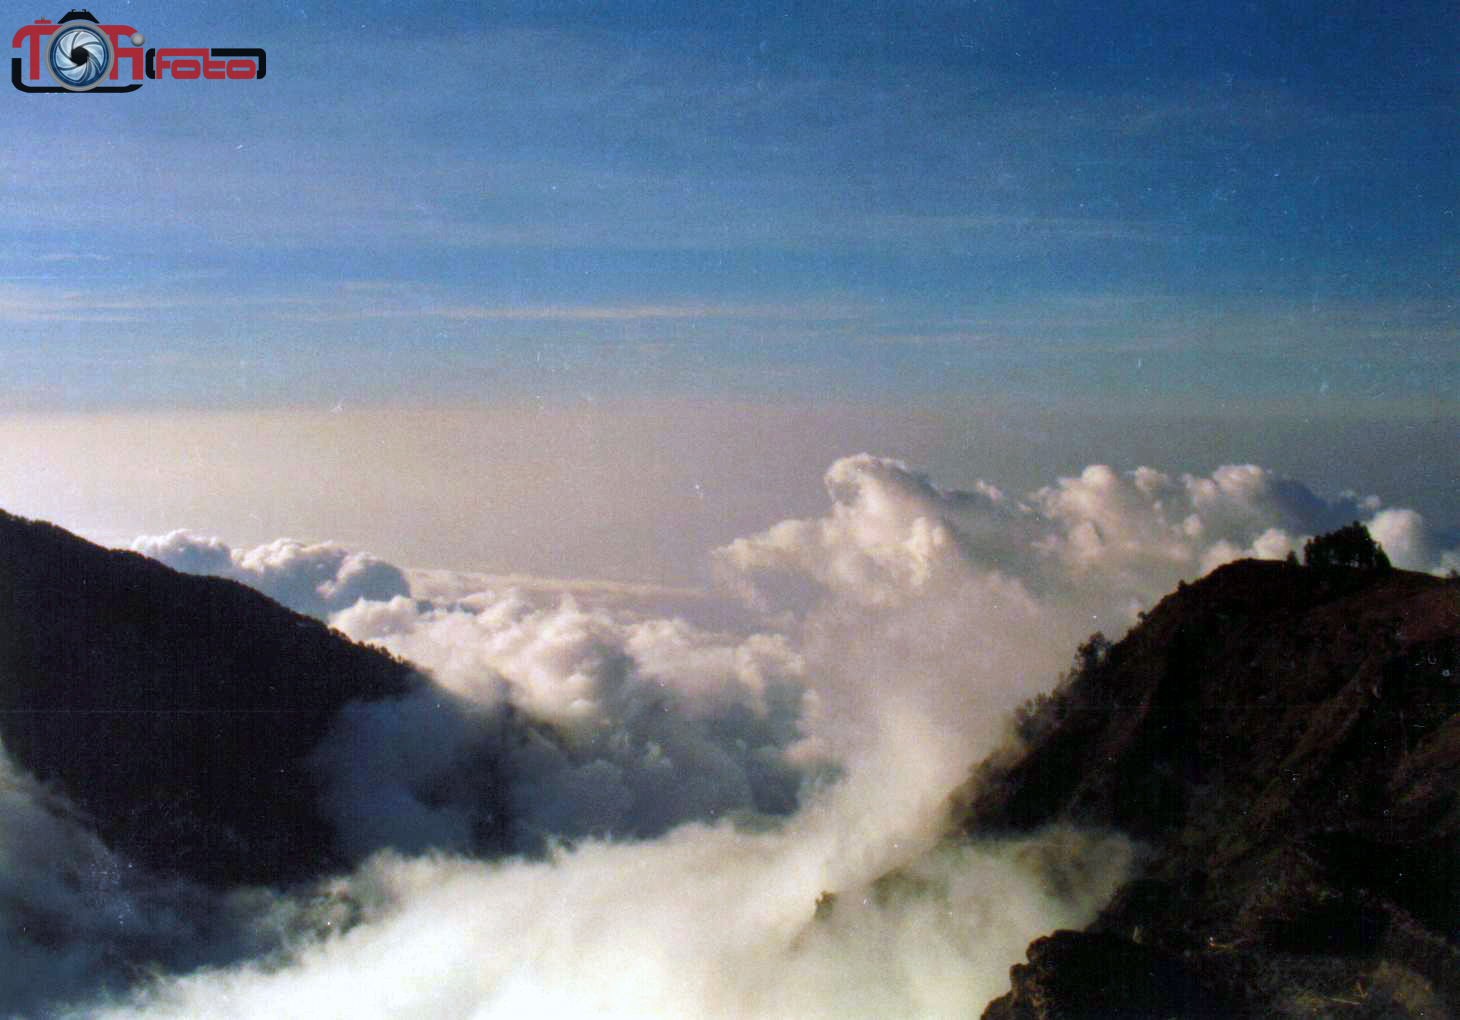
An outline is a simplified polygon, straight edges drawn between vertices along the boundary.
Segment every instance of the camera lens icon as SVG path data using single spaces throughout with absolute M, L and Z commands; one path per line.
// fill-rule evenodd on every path
M 71 91 L 87 91 L 97 86 L 107 77 L 112 67 L 114 56 L 109 38 L 101 30 L 85 25 L 71 25 L 53 34 L 46 51 L 46 67 L 51 76 L 61 87 Z

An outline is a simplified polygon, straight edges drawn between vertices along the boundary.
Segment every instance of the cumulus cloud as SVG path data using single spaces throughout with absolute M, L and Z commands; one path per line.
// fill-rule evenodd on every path
M 307 543 L 285 538 L 247 550 L 233 550 L 219 538 L 202 536 L 186 530 L 176 530 L 165 535 L 138 537 L 131 548 L 181 571 L 227 577 L 249 585 L 294 610 L 321 618 L 363 599 L 384 600 L 410 592 L 408 581 L 401 569 L 368 554 L 351 551 L 336 543 Z
M 1007 970 L 1034 935 L 1087 922 L 1127 871 L 1133 848 L 1110 835 L 1054 830 L 1019 842 L 952 842 L 945 833 L 947 795 L 1005 735 L 1008 710 L 1055 679 L 1080 639 L 1098 627 L 1114 636 L 1174 584 L 1242 555 L 1283 557 L 1311 536 L 1360 518 L 1399 566 L 1443 571 L 1458 553 L 1415 512 L 1346 494 L 1328 499 L 1255 465 L 1234 465 L 1203 475 L 1095 466 L 1019 496 L 982 481 L 965 491 L 946 489 L 904 463 L 863 454 L 833 463 L 823 515 L 779 522 L 712 552 L 718 576 L 756 610 L 759 625 L 731 633 L 633 609 L 620 590 L 611 605 L 512 586 L 473 592 L 437 579 L 433 598 L 409 592 L 396 568 L 331 547 L 279 542 L 240 554 L 219 541 L 178 532 L 137 546 L 178 566 L 272 586 L 358 640 L 374 642 L 425 667 L 438 685 L 406 700 L 351 707 L 315 755 L 327 803 L 357 853 L 385 848 L 331 887 L 329 903 L 348 904 L 348 921 L 328 937 L 296 937 L 264 959 L 171 974 L 116 998 L 87 1000 L 76 1015 L 128 1017 L 401 1016 L 966 1017 L 1006 988 Z M 488 862 L 463 853 L 506 853 Z
M 1391 508 L 1378 511 L 1366 524 L 1371 535 L 1383 548 L 1394 566 L 1406 569 L 1443 573 L 1460 570 L 1460 547 L 1443 548 L 1441 536 L 1415 511 L 1403 508 Z
M 805 661 L 782 634 L 758 633 L 740 637 L 704 630 L 677 618 L 638 619 L 634 614 L 584 606 L 568 595 L 545 607 L 514 588 L 500 594 L 487 592 L 443 606 L 422 607 L 407 597 L 397 597 L 385 602 L 362 602 L 331 617 L 331 623 L 349 637 L 378 644 L 427 668 L 443 686 L 477 703 L 488 706 L 504 699 L 517 708 L 571 732 L 594 728 L 614 706 L 652 692 L 675 701 L 676 711 L 696 717 L 739 703 L 763 712 L 771 687 L 802 681 Z
M 1303 484 L 1254 465 L 1224 465 L 1208 475 L 1172 475 L 1146 466 L 1123 472 L 1098 464 L 1017 499 L 982 481 L 968 491 L 944 490 L 901 462 L 864 454 L 836 461 L 825 475 L 832 511 L 821 518 L 786 521 L 715 551 L 722 574 L 754 605 L 802 608 L 821 593 L 873 606 L 891 605 L 918 591 L 931 590 L 960 575 L 1004 578 L 1043 601 L 1089 608 L 1091 617 L 1122 625 L 1181 580 L 1190 580 L 1239 557 L 1281 558 L 1313 536 L 1357 519 L 1365 522 L 1398 566 L 1440 573 L 1450 569 L 1457 555 L 1415 511 L 1385 507 L 1377 497 L 1320 497 Z
M 331 806 L 363 843 L 405 848 L 399 828 L 449 848 L 482 822 L 480 805 L 452 800 L 452 777 L 486 745 L 496 766 L 509 849 L 553 846 L 550 836 L 580 837 L 540 861 L 381 856 L 345 883 L 364 913 L 352 932 L 303 949 L 291 966 L 246 967 L 162 982 L 116 1015 L 276 1015 L 310 1011 L 352 973 L 361 1015 L 486 1016 L 554 1012 L 564 1015 L 703 1016 L 961 1015 L 998 992 L 1028 939 L 1054 925 L 1084 923 L 1124 872 L 1129 850 L 1122 841 L 1058 832 L 1020 846 L 944 845 L 945 797 L 1002 733 L 1004 712 L 1053 676 L 1079 630 L 1014 572 L 985 565 L 1028 542 L 1026 512 L 995 491 L 948 495 L 903 466 L 866 459 L 833 467 L 833 507 L 825 519 L 781 525 L 776 542 L 751 537 L 720 558 L 727 577 L 766 602 L 768 627 L 737 635 L 562 599 L 548 605 L 511 589 L 426 605 L 404 595 L 359 601 L 329 617 L 335 627 L 420 662 L 437 680 L 446 710 L 421 698 L 348 712 L 317 755 Z M 760 556 L 783 579 L 789 602 L 765 592 Z M 1050 881 L 1049 871 L 1075 863 L 1086 884 Z M 942 521 L 922 511 L 945 504 L 965 515 Z
M 240 552 L 218 539 L 177 530 L 165 536 L 139 538 L 132 548 L 181 569 L 239 579 L 299 610 L 321 615 L 349 637 L 379 645 L 426 668 L 437 685 L 411 698 L 349 707 L 314 756 L 327 810 L 340 829 L 341 849 L 355 857 L 386 847 L 413 853 L 431 848 L 479 852 L 540 852 L 550 841 L 595 836 L 650 838 L 686 821 L 785 814 L 796 808 L 801 782 L 822 772 L 821 763 L 794 762 L 784 751 L 799 739 L 804 663 L 783 634 L 763 633 L 736 636 L 704 630 L 677 618 L 643 617 L 632 610 L 582 607 L 576 597 L 510 587 L 427 602 L 410 597 L 402 570 L 331 543 L 309 545 L 285 539 Z
M 1027 543 L 1024 508 L 1010 503 L 997 489 L 987 485 L 973 492 L 944 491 L 900 461 L 863 455 L 838 460 L 826 471 L 825 484 L 833 506 L 828 514 L 816 519 L 784 521 L 755 536 L 738 540 L 714 553 L 723 577 L 756 605 L 804 608 L 824 594 L 874 607 L 897 603 L 913 592 L 934 588 L 947 579 L 949 569 L 960 575 L 969 567 L 985 565 L 1006 571 Z
M 330 617 L 333 625 L 349 636 L 380 645 L 427 668 L 439 687 L 407 702 L 357 707 L 348 713 L 322 753 L 332 800 L 349 832 L 361 832 L 360 822 L 378 827 L 360 846 L 470 846 L 488 810 L 501 818 L 492 839 L 505 850 L 533 850 L 551 839 L 590 836 L 648 838 L 686 821 L 787 813 L 795 808 L 802 780 L 813 774 L 784 753 L 798 739 L 805 664 L 783 635 L 761 633 L 739 637 L 707 631 L 677 619 L 647 619 L 582 606 L 571 596 L 545 607 L 512 590 L 424 608 L 406 597 L 357 604 Z M 459 800 L 410 794 L 410 789 L 440 789 L 443 776 L 472 762 L 492 762 L 501 788 L 494 802 L 463 811 Z M 391 790 L 400 812 L 382 811 L 379 790 Z M 419 843 L 427 831 L 443 837 Z
M 1031 503 L 1053 526 L 1041 546 L 1078 579 L 1096 580 L 1128 595 L 1133 603 L 1156 599 L 1179 580 L 1197 577 L 1224 563 L 1241 557 L 1280 558 L 1301 548 L 1308 539 L 1359 519 L 1388 550 L 1398 567 L 1438 573 L 1448 570 L 1456 550 L 1440 550 L 1437 537 L 1417 512 L 1384 506 L 1379 497 L 1344 493 L 1326 500 L 1301 483 L 1254 465 L 1227 465 L 1206 476 L 1187 474 L 1172 476 L 1144 467 L 1122 474 L 1098 464 L 1031 495 Z

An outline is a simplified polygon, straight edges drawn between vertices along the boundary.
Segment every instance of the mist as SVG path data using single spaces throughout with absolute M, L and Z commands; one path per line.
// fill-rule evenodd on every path
M 828 467 L 821 513 L 783 520 L 709 550 L 713 573 L 752 623 L 739 629 L 704 626 L 609 598 L 517 588 L 411 590 L 409 571 L 333 542 L 281 540 L 238 551 L 219 538 L 183 531 L 136 539 L 133 547 L 179 568 L 239 579 L 420 665 L 433 682 L 421 695 L 348 707 L 312 757 L 327 811 L 357 868 L 310 889 L 216 891 L 141 872 L 100 844 L 61 799 L 10 768 L 4 783 L 0 907 L 12 920 L 0 1004 L 17 1015 L 94 1017 L 967 1016 L 1007 988 L 1007 972 L 1035 936 L 1088 923 L 1128 872 L 1140 849 L 1109 833 L 1053 829 L 1024 840 L 970 842 L 949 837 L 948 797 L 983 757 L 1008 742 L 1011 710 L 1058 679 L 1080 639 L 1098 628 L 1115 638 L 1168 589 L 1241 555 L 1283 557 L 1320 530 L 1362 518 L 1399 566 L 1441 571 L 1460 565 L 1460 553 L 1417 512 L 1351 493 L 1328 497 L 1256 465 L 1229 465 L 1206 475 L 1096 466 L 1016 495 L 990 482 L 952 490 L 902 461 L 862 454 Z

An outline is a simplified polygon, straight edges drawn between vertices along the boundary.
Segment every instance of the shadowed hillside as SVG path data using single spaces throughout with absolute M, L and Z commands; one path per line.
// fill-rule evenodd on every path
M 1128 833 L 1146 848 L 1136 873 L 1086 933 L 1064 932 L 1036 941 L 1012 975 L 1012 992 L 987 1007 L 988 1020 L 1359 1017 L 1404 1020 L 1460 1016 L 1460 583 L 1391 569 L 1239 561 L 1169 595 L 1121 642 L 1090 641 L 1069 678 L 1017 721 L 1026 746 L 987 762 L 957 796 L 959 828 L 976 837 L 1035 831 L 1055 821 Z M 592 768 L 591 749 L 577 753 L 509 709 L 469 714 L 405 663 L 359 645 L 235 582 L 181 574 L 137 554 L 100 549 L 54 527 L 0 514 L 0 742 L 20 766 L 67 794 L 109 846 L 151 867 L 220 885 L 296 883 L 328 873 L 381 846 L 536 852 L 553 833 L 513 829 L 512 809 L 559 787 L 539 783 L 544 762 Z M 340 819 L 356 809 L 393 824 L 340 854 Z M 470 828 L 437 840 L 432 824 L 460 816 Z M 322 758 L 358 769 L 321 775 Z M 382 702 L 342 713 L 348 702 Z
M 985 764 L 962 796 L 964 831 L 983 834 L 1029 830 L 1058 819 L 1129 832 L 1150 849 L 1144 865 L 1087 934 L 1063 933 L 1030 946 L 1030 962 L 1014 969 L 1014 991 L 984 1013 L 993 1020 L 1063 1017 L 1444 1017 L 1460 1013 L 1460 584 L 1402 571 L 1244 561 L 1227 566 L 1165 598 L 1122 642 L 1087 646 L 1080 669 L 1022 720 L 1028 751 Z
M 0 740 L 19 765 L 59 787 L 85 812 L 108 844 L 144 862 L 213 882 L 277 882 L 316 875 L 332 865 L 332 833 L 317 809 L 318 789 L 305 761 L 346 701 L 403 695 L 424 682 L 407 665 L 365 648 L 233 581 L 182 574 L 135 553 L 104 550 L 53 526 L 0 513 Z

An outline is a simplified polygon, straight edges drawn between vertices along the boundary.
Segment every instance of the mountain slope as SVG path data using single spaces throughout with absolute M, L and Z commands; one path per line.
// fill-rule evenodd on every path
M 233 581 L 181 574 L 135 553 L 102 549 L 52 526 L 0 513 L 0 742 L 21 767 L 60 787 L 87 816 L 107 844 L 142 862 L 214 883 L 283 882 L 320 874 L 334 864 L 332 830 L 319 811 L 315 778 L 305 761 L 347 701 L 402 696 L 425 683 L 408 665 L 344 639 L 316 620 L 298 615 Z
M 1065 934 L 1032 945 L 1029 964 L 1015 969 L 1014 991 L 984 1014 L 992 1019 L 1061 1016 L 1460 1016 L 1460 585 L 1419 574 L 1243 561 L 1169 595 L 1121 643 L 1088 649 L 1086 665 L 1025 725 L 1032 738 L 1025 754 L 986 764 L 962 794 L 964 830 L 982 834 L 1028 830 L 1058 819 L 1128 832 L 1150 848 L 1144 867 L 1093 926 L 1102 936 Z

